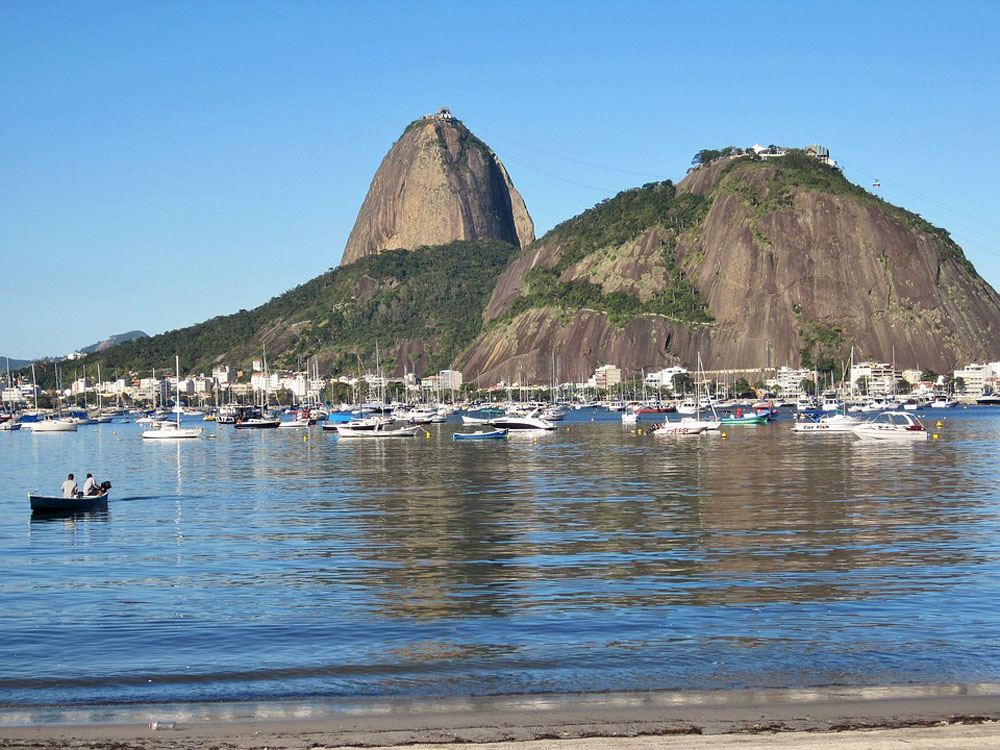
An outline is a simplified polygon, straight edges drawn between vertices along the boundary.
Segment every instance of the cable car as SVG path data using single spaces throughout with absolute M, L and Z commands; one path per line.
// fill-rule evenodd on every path
M 880 187 L 880 183 L 878 179 L 879 178 L 876 178 L 872 185 L 874 188 L 878 188 Z

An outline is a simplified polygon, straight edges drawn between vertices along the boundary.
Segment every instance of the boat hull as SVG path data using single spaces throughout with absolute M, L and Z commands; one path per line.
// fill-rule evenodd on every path
M 73 498 L 66 498 L 59 496 L 48 496 L 29 493 L 28 496 L 31 509 L 33 514 L 47 514 L 87 512 L 106 509 L 109 493 L 95 496 L 84 496 Z
M 33 433 L 77 432 L 77 423 L 73 422 L 57 420 L 46 420 L 37 422 L 30 423 L 30 428 Z
M 505 439 L 508 433 L 507 430 L 495 430 L 490 432 L 458 433 L 454 433 L 452 436 L 453 441 L 466 440 L 478 440 L 501 439 Z
M 142 433 L 141 437 L 146 440 L 165 440 L 188 439 L 194 439 L 200 437 L 203 431 L 204 427 L 196 428 L 165 428 L 146 430 Z
M 422 429 L 418 426 L 403 427 L 396 429 L 357 429 L 341 425 L 336 427 L 339 437 L 344 438 L 380 439 L 413 437 Z
M 768 414 L 761 414 L 759 415 L 749 415 L 738 417 L 726 417 L 719 420 L 722 425 L 759 425 L 766 424 L 769 420 Z

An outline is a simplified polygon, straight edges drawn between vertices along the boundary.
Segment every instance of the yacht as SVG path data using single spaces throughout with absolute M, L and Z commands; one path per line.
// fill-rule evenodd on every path
M 895 411 L 888 411 L 880 414 L 873 420 L 864 422 L 854 427 L 853 432 L 855 436 L 863 440 L 908 442 L 923 441 L 928 440 L 928 434 L 925 428 L 915 417 L 908 413 Z
M 541 417 L 541 409 L 535 409 L 525 415 L 510 414 L 495 418 L 489 423 L 498 428 L 510 430 L 541 430 L 550 431 L 556 429 L 556 425 L 550 421 Z
M 851 433 L 856 425 L 862 424 L 860 418 L 837 413 L 827 415 L 814 420 L 803 420 L 792 427 L 792 432 L 807 433 Z

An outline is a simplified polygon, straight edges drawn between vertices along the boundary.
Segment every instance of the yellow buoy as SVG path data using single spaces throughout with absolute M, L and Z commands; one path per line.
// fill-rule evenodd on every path
M 721 434 L 721 438 L 724 439 L 728 438 L 727 437 L 727 433 L 723 432 Z
M 642 429 L 640 428 L 641 429 L 637 429 L 637 431 L 636 431 L 638 435 L 642 435 L 643 433 Z
M 303 438 L 303 442 L 307 442 L 309 437 L 304 435 Z
M 936 427 L 939 428 L 943 427 L 943 425 L 941 421 L 939 421 L 936 423 Z
M 935 433 L 933 435 L 933 439 L 936 440 L 937 440 L 939 436 L 937 435 L 939 434 Z

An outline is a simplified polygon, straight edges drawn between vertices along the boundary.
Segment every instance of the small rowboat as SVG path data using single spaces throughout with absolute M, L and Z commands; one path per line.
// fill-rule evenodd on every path
M 337 425 L 336 429 L 340 438 L 364 438 L 375 439 L 398 438 L 412 437 L 422 430 L 417 425 L 392 429 L 383 425 L 379 425 L 374 428 L 358 428 L 341 425 Z
M 481 431 L 470 433 L 454 433 L 452 436 L 453 441 L 469 439 L 477 439 L 481 440 L 490 439 L 503 439 L 507 437 L 508 431 L 505 429 L 500 429 L 487 432 Z
M 768 413 L 762 414 L 752 414 L 733 417 L 723 417 L 719 420 L 722 425 L 756 425 L 767 424 L 769 420 Z
M 29 500 L 32 512 L 37 514 L 52 513 L 62 513 L 85 512 L 106 509 L 109 492 L 102 493 L 104 494 L 87 496 L 82 495 L 70 498 L 59 496 L 50 496 L 28 493 Z

